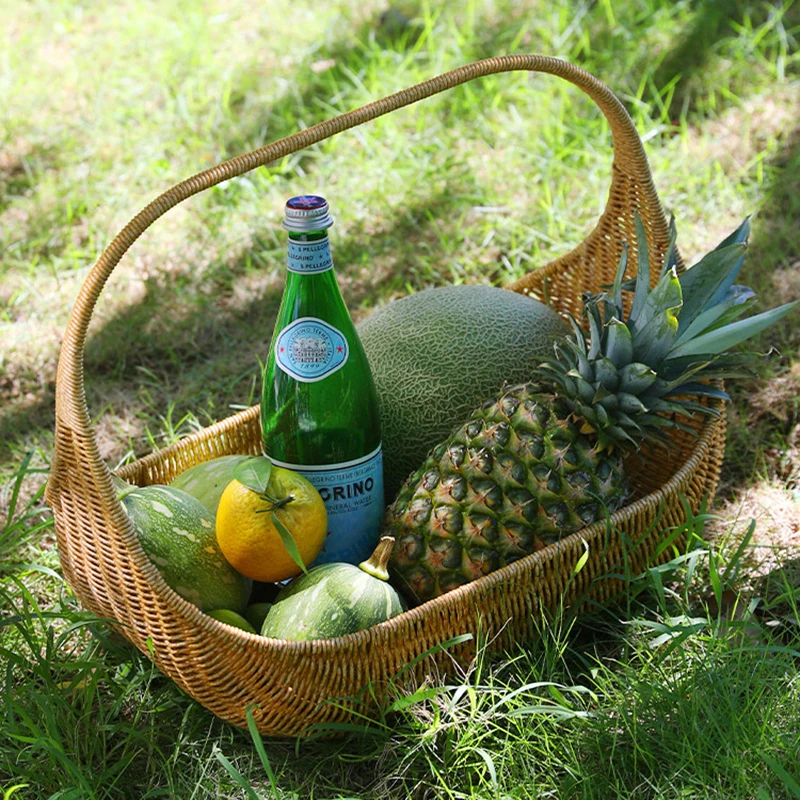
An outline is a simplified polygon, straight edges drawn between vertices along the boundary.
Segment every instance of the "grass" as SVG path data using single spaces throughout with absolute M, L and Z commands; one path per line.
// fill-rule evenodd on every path
M 0 789 L 5 797 L 592 798 L 800 798 L 798 717 L 797 534 L 800 447 L 797 313 L 756 344 L 779 349 L 752 380 L 732 386 L 727 459 L 714 518 L 696 522 L 706 535 L 667 569 L 640 577 L 627 606 L 547 627 L 542 641 L 491 663 L 480 657 L 459 683 L 437 685 L 377 723 L 336 742 L 262 742 L 213 718 L 76 603 L 61 575 L 50 516 L 41 499 L 52 447 L 54 367 L 68 311 L 89 267 L 120 227 L 160 191 L 200 169 L 471 60 L 511 52 L 544 52 L 580 63 L 618 92 L 642 135 L 662 202 L 676 214 L 683 253 L 691 262 L 753 212 L 753 235 L 743 277 L 767 306 L 798 297 L 800 162 L 797 128 L 800 6 L 791 2 L 629 0 L 623 3 L 474 0 L 465 4 L 401 4 L 337 2 L 201 3 L 0 2 L 7 18 L 0 67 L 0 533 L 0 696 Z M 325 192 L 338 212 L 333 244 L 342 290 L 355 317 L 406 292 L 450 282 L 507 282 L 577 244 L 603 209 L 611 162 L 609 134 L 598 111 L 555 78 L 509 74 L 461 87 L 193 198 L 158 222 L 123 259 L 100 300 L 87 349 L 86 380 L 102 454 L 113 467 L 254 402 L 257 374 L 282 289 L 281 203 L 297 190 Z

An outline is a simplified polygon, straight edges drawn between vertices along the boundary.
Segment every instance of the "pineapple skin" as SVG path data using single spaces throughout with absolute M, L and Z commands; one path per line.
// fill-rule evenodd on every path
M 430 453 L 425 462 L 408 478 L 385 516 L 381 534 L 396 538 L 389 565 L 396 586 L 412 603 L 421 603 L 507 565 L 591 523 L 622 506 L 627 495 L 627 477 L 619 448 L 599 450 L 596 438 L 579 431 L 583 422 L 574 418 L 565 402 L 544 391 L 539 384 L 529 383 L 508 388 L 484 404 L 469 420 Z

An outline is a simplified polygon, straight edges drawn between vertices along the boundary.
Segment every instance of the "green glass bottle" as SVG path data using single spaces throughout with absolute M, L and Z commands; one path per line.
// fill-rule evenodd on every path
M 261 421 L 264 453 L 275 463 L 296 471 L 308 478 L 320 492 L 328 512 L 329 528 L 323 549 L 314 564 L 341 561 L 358 564 L 371 554 L 379 540 L 379 527 L 384 508 L 383 469 L 377 398 L 368 361 L 336 281 L 327 232 L 333 222 L 326 199 L 306 194 L 287 201 L 283 225 L 288 231 L 288 267 L 287 280 L 262 381 Z

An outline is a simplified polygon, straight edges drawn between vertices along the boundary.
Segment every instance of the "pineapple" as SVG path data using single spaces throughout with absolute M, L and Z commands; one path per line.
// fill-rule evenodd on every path
M 601 293 L 584 296 L 584 315 L 589 334 L 572 318 L 573 334 L 555 345 L 553 358 L 544 362 L 532 382 L 506 389 L 488 401 L 431 454 L 407 480 L 386 514 L 382 533 L 396 539 L 390 565 L 398 586 L 412 601 L 423 602 L 506 565 L 622 507 L 629 494 L 624 457 L 647 442 L 669 446 L 669 428 L 695 429 L 686 426 L 686 415 L 718 414 L 707 398 L 727 398 L 717 379 L 739 375 L 750 356 L 729 350 L 783 317 L 798 303 L 791 303 L 746 319 L 739 319 L 755 293 L 733 283 L 743 260 L 749 228 L 748 220 L 696 265 L 678 276 L 674 262 L 675 226 L 672 222 L 670 244 L 655 286 L 651 289 L 651 267 L 642 224 L 637 216 L 638 261 L 636 279 L 626 282 L 627 248 L 623 252 L 613 284 Z M 632 292 L 630 310 L 626 317 L 623 297 Z

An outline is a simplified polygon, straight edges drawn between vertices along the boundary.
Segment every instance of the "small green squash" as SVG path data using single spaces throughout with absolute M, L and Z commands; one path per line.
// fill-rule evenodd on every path
M 132 522 L 142 548 L 161 574 L 165 581 L 177 594 L 204 611 L 224 609 L 239 613 L 245 610 L 253 583 L 233 569 L 224 557 L 217 543 L 213 515 L 201 502 L 187 493 L 170 486 L 155 485 L 138 487 L 115 478 L 118 496 Z
M 357 566 L 339 562 L 319 565 L 293 579 L 280 593 L 266 615 L 261 631 L 262 635 L 276 639 L 305 640 L 333 638 L 366 629 L 389 619 L 405 610 L 403 601 L 388 581 L 387 563 L 394 541 L 393 537 L 383 537 L 371 557 Z

